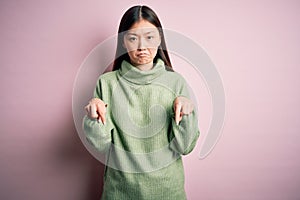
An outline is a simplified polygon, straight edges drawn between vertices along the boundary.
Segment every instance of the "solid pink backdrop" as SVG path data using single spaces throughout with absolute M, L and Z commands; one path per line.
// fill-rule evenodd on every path
M 300 148 L 299 101 L 299 80 L 300 4 L 296 1 L 237 1 L 232 0 L 224 2 L 206 1 L 190 1 L 166 3 L 159 1 L 141 2 L 155 9 L 165 28 L 177 31 L 191 38 L 205 49 L 215 64 L 222 77 L 226 95 L 226 118 L 221 138 L 212 153 L 204 161 L 197 158 L 203 137 L 202 135 L 194 152 L 184 158 L 186 177 L 186 188 L 188 199 L 243 200 L 287 199 L 292 200 L 300 199 L 299 187 L 300 183 L 300 161 L 298 155 Z M 25 1 L 8 0 L 0 2 L 0 71 L 1 102 L 0 147 L 1 162 L 0 167 L 0 199 L 10 200 L 15 199 L 33 200 L 38 199 L 61 199 L 66 200 L 99 199 L 101 194 L 103 165 L 91 156 L 82 144 L 75 129 L 72 114 L 72 92 L 76 74 L 85 57 L 96 45 L 117 32 L 119 21 L 125 10 L 142 1 L 72 1 L 68 0 L 42 1 Z M 207 91 L 203 91 L 203 100 L 199 99 L 200 130 L 205 133 L 208 128 L 211 112 Z M 182 61 L 173 56 L 174 68 L 188 77 L 189 73 L 183 69 Z M 197 81 L 191 77 L 190 82 Z

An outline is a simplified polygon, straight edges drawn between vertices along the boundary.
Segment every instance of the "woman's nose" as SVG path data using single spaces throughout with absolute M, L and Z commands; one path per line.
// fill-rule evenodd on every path
M 146 43 L 142 37 L 139 41 L 138 46 L 138 50 L 142 50 L 146 49 L 146 44 L 144 43 Z

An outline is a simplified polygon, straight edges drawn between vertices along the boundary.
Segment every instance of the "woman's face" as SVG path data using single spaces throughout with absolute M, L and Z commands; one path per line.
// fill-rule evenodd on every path
M 125 47 L 130 58 L 131 62 L 134 66 L 150 64 L 153 64 L 153 60 L 155 57 L 157 53 L 158 46 L 160 45 L 161 40 L 159 32 L 156 26 L 145 20 L 140 20 L 137 22 L 125 33 L 123 43 L 124 49 Z

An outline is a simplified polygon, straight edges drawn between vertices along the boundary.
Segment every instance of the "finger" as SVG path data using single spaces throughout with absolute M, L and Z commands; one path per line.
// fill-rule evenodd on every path
M 99 116 L 98 115 L 99 119 L 97 120 L 101 119 L 102 122 L 105 126 L 106 122 L 106 116 L 105 118 L 106 110 L 106 105 L 101 105 L 99 102 L 97 105 L 97 109 Z
M 88 104 L 86 107 L 85 105 L 85 110 L 88 116 L 89 116 L 90 109 L 89 108 L 90 106 Z
M 194 105 L 191 103 L 189 104 L 188 105 L 188 113 L 186 114 L 191 114 L 192 113 L 194 109 Z
M 97 119 L 98 117 L 96 106 L 95 104 L 91 104 L 90 107 L 90 117 L 93 119 Z
M 181 112 L 180 111 L 179 122 L 182 120 L 184 114 L 185 113 Z
M 182 114 L 185 115 L 189 115 L 193 110 L 193 105 L 191 104 L 186 104 L 182 106 Z
M 105 115 L 106 114 L 103 113 L 99 114 L 99 117 L 104 125 L 106 124 L 106 120 Z
M 180 114 L 182 106 L 181 103 L 176 103 L 175 106 L 175 119 L 176 125 L 178 125 L 180 121 Z

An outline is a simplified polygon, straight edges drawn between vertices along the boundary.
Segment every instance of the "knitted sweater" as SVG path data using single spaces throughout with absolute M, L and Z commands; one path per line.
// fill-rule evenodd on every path
M 87 141 L 99 151 L 106 155 L 106 165 L 104 175 L 104 184 L 102 200 L 181 200 L 186 199 L 184 187 L 184 170 L 181 155 L 185 155 L 192 151 L 199 136 L 199 132 L 197 118 L 195 111 L 188 115 L 184 115 L 178 126 L 175 122 L 173 106 L 175 98 L 179 96 L 185 96 L 189 98 L 186 82 L 180 74 L 171 71 L 167 71 L 163 61 L 159 59 L 151 70 L 147 71 L 142 71 L 131 65 L 128 61 L 123 61 L 120 69 L 115 71 L 109 72 L 104 74 L 99 77 L 94 93 L 94 97 L 100 98 L 107 104 L 106 123 L 105 125 L 85 116 L 83 120 L 83 127 Z

